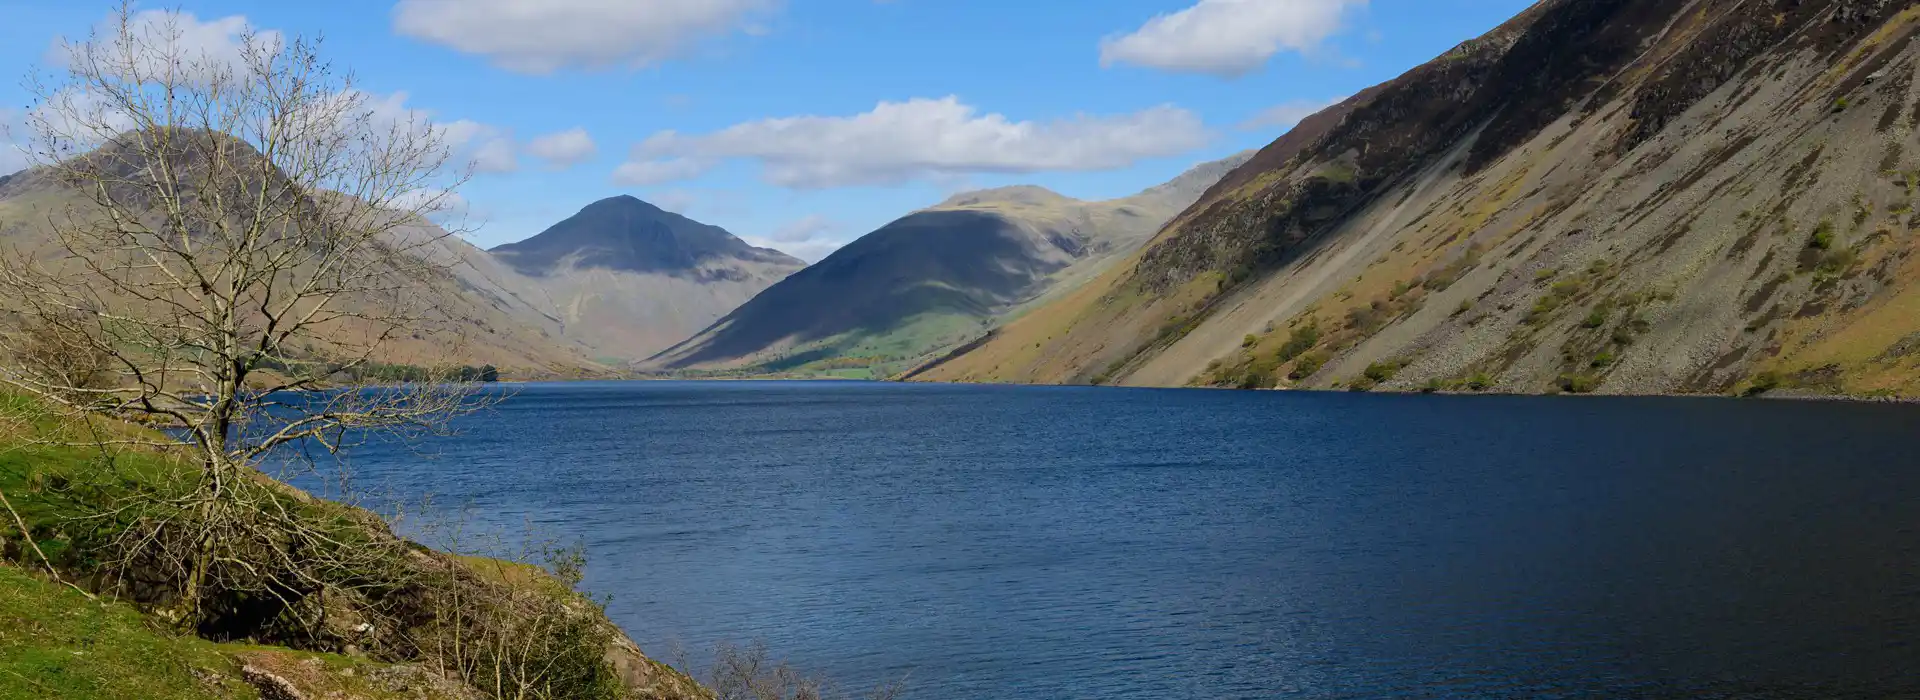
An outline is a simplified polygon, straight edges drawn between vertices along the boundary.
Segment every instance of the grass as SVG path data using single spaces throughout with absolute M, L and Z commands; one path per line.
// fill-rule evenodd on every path
M 251 686 L 239 681 L 239 664 L 218 645 L 195 638 L 177 636 L 150 628 L 140 612 L 125 604 L 93 602 L 78 592 L 44 580 L 12 566 L 0 565 L 0 697 L 15 698 L 47 697 L 74 700 L 145 698 L 155 700 L 197 700 L 216 697 L 258 698 Z M 201 677 L 225 679 L 221 681 L 202 681 Z
M 391 666 L 341 656 L 251 645 L 219 643 L 181 634 L 132 606 L 104 594 L 96 601 L 43 573 L 43 561 L 23 540 L 11 516 L 0 521 L 0 698 L 158 698 L 257 698 L 239 671 L 244 664 L 259 667 L 293 683 L 307 696 L 369 699 L 465 697 L 453 683 L 414 666 Z M 90 449 L 50 444 L 91 432 L 56 420 L 31 401 L 0 395 L 0 484 L 37 545 L 69 581 L 87 581 L 90 573 L 109 573 L 97 560 L 108 537 L 124 524 L 120 518 L 77 518 L 130 493 L 164 491 L 197 474 L 193 465 L 155 451 Z M 421 580 L 467 586 L 468 600 L 492 606 L 459 610 L 473 629 L 528 630 L 530 661 L 558 670 L 548 684 L 567 697 L 610 697 L 618 689 L 597 608 L 588 616 L 552 617 L 553 609 L 587 610 L 592 603 L 534 565 L 458 556 L 460 574 L 441 574 L 411 558 L 379 559 L 381 548 L 365 559 L 340 559 L 341 566 L 412 566 L 407 572 L 370 569 L 320 574 L 353 577 L 364 595 L 374 595 L 384 577 L 440 576 Z M 296 499 L 289 495 L 271 502 L 324 532 L 342 547 L 357 550 L 385 537 L 350 507 L 318 499 Z M 387 599 L 428 620 L 409 627 L 426 641 L 456 615 L 433 600 Z M 144 429 L 101 419 L 94 426 L 126 436 Z M 407 681 L 391 691 L 383 680 L 412 675 L 428 686 Z M 394 647 L 402 655 L 390 657 L 431 664 L 433 659 Z M 264 638 L 244 630 L 232 638 Z M 507 673 L 523 670 L 509 662 Z M 260 477 L 269 490 L 278 485 Z
M 195 638 L 178 637 L 150 628 L 139 612 L 126 604 L 93 602 L 78 592 L 44 580 L 12 566 L 0 565 L 0 698 L 59 698 L 73 700 L 144 698 L 155 700 L 196 700 L 222 696 L 245 698 L 258 697 L 251 687 L 239 681 L 238 662 L 221 652 L 218 645 Z M 229 681 L 215 685 L 199 680 L 208 670 Z
M 429 699 L 451 700 L 451 694 L 395 688 L 377 678 L 388 665 L 339 655 L 300 652 L 243 644 L 219 644 L 156 627 L 134 606 L 109 600 L 90 600 L 80 593 L 15 566 L 0 563 L 0 698 L 56 698 L 62 700 L 255 700 L 261 694 L 243 679 L 242 668 L 251 664 L 294 682 L 309 697 L 339 697 L 369 700 Z

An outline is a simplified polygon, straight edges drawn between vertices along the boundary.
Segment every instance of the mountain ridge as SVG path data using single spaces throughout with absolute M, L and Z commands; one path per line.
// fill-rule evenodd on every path
M 494 247 L 488 254 L 532 281 L 552 304 L 562 334 L 586 346 L 596 356 L 622 361 L 647 357 L 703 329 L 767 287 L 806 266 L 801 260 L 772 249 L 755 247 L 722 228 L 666 211 L 629 194 L 600 199 L 529 239 Z
M 1546 0 L 1480 37 L 1313 117 L 1225 178 L 1141 250 L 1081 291 L 1008 325 L 993 339 L 922 374 L 926 380 L 1275 387 L 1655 393 L 1744 392 L 1789 387 L 1832 393 L 1911 392 L 1920 373 L 1901 340 L 1920 329 L 1898 312 L 1916 301 L 1913 228 L 1916 79 L 1920 9 L 1898 3 L 1797 2 Z
M 754 262 L 788 265 L 805 263 L 780 251 L 752 246 L 720 227 L 709 225 L 663 209 L 631 195 L 617 195 L 592 202 L 577 213 L 527 239 L 490 248 L 488 252 L 528 276 L 545 276 L 564 263 L 579 268 L 604 268 L 630 272 L 699 275 L 702 264 L 716 258 L 731 257 Z
M 1012 311 L 1055 290 L 1077 284 L 1112 259 L 1135 248 L 1208 183 L 1251 153 L 1197 166 L 1176 180 L 1132 196 L 1101 202 L 1084 202 L 1036 186 L 1017 186 L 957 194 L 932 207 L 914 211 L 845 246 L 822 261 L 772 287 L 704 331 L 640 364 L 652 370 L 731 369 L 754 365 L 780 370 L 822 361 L 855 359 L 905 366 L 928 354 L 975 338 Z

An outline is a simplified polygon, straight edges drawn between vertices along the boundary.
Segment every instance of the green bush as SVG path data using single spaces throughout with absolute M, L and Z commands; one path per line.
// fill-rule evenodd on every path
M 1308 324 L 1295 328 L 1291 331 L 1288 339 L 1278 351 L 1277 357 L 1281 363 L 1289 362 L 1315 347 L 1321 341 L 1321 333 L 1316 322 L 1309 322 Z
M 1822 221 L 1811 236 L 1808 242 L 1809 247 L 1820 250 L 1830 250 L 1835 242 L 1834 224 L 1830 221 Z
M 1604 368 L 1612 365 L 1616 360 L 1615 354 L 1611 350 L 1603 351 L 1593 358 L 1590 365 L 1595 368 Z
M 1561 376 L 1558 383 L 1559 388 L 1568 393 L 1582 394 L 1591 393 L 1599 389 L 1602 380 L 1596 376 L 1581 374 L 1567 374 Z
M 1298 381 L 1306 379 L 1317 373 L 1331 358 L 1325 353 L 1315 351 L 1300 357 L 1288 377 L 1293 380 Z
M 1491 388 L 1494 384 L 1494 380 L 1485 373 L 1476 373 L 1467 379 L 1465 383 L 1466 387 L 1471 390 L 1477 392 L 1485 391 Z
M 1764 371 L 1757 374 L 1750 380 L 1748 388 L 1744 392 L 1746 396 L 1758 396 L 1778 389 L 1782 384 L 1782 377 L 1775 371 Z
M 1274 387 L 1277 383 L 1276 379 L 1279 362 L 1271 358 L 1263 358 L 1251 362 L 1245 369 L 1236 385 L 1242 389 L 1262 389 Z
M 1376 383 L 1383 383 L 1391 380 L 1403 366 L 1399 362 L 1387 361 L 1370 364 L 1364 371 L 1364 377 Z
M 1588 329 L 1597 329 L 1605 325 L 1609 317 L 1609 309 L 1603 305 L 1594 308 L 1583 321 L 1581 327 Z

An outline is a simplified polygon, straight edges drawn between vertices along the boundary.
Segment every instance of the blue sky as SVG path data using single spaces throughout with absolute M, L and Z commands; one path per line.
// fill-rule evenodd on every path
M 339 0 L 324 2 L 184 0 L 141 7 L 185 12 L 211 43 L 237 25 L 326 38 L 328 58 L 357 72 L 363 90 L 461 128 L 464 153 L 486 167 L 460 191 L 480 226 L 469 238 L 485 248 L 528 237 L 597 199 L 626 192 L 811 260 L 903 214 L 962 190 L 1033 183 L 1088 200 L 1124 196 L 1174 177 L 1193 164 L 1271 142 L 1304 110 L 1391 78 L 1523 10 L 1529 0 Z M 57 36 L 82 36 L 115 7 L 105 0 L 0 0 L 0 71 L 23 75 L 44 61 Z M 0 120 L 17 122 L 29 95 L 13 80 L 0 82 Z M 19 161 L 3 154 L 0 171 Z

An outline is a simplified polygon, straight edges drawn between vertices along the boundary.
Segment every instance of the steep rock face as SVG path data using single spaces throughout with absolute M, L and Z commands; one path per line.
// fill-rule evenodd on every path
M 714 369 L 760 365 L 777 371 L 825 362 L 904 363 L 976 338 L 997 322 L 1060 291 L 1078 287 L 1120 257 L 1138 249 L 1165 221 L 1248 155 L 1200 166 L 1167 183 L 1125 199 L 1086 203 L 1037 187 L 1013 187 L 960 194 L 934 207 L 908 215 L 852 243 L 812 267 L 773 286 L 707 330 L 641 365 L 650 369 Z
M 1920 323 L 1912 212 L 1920 163 L 1914 156 L 1920 11 L 1903 2 L 1820 0 L 1548 0 L 1474 41 L 1324 113 L 1281 141 L 1306 142 L 1284 159 L 1264 154 L 1226 178 L 1137 255 L 1078 292 L 1005 327 L 995 338 L 922 374 L 928 379 L 1183 385 L 1501 389 L 1515 391 L 1718 392 L 1797 385 L 1816 391 L 1910 392 L 1919 387 L 1913 339 Z
M 492 257 L 529 279 L 555 309 L 560 333 L 586 346 L 597 356 L 621 359 L 643 358 L 691 335 L 806 264 L 777 251 L 753 247 L 723 229 L 670 213 L 628 195 L 596 201 L 575 215 L 526 240 L 491 249 Z

